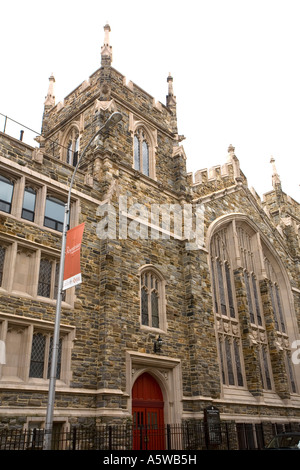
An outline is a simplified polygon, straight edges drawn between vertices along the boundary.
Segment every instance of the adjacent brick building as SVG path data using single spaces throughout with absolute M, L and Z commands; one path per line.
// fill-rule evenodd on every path
M 157 102 L 145 91 L 112 67 L 112 49 L 109 43 L 109 28 L 106 24 L 104 45 L 101 52 L 101 67 L 57 105 L 54 96 L 54 76 L 50 77 L 38 147 L 34 148 L 0 132 L 0 341 L 0 427 L 44 427 L 47 406 L 49 362 L 54 325 L 63 213 L 72 174 L 80 153 L 107 118 L 115 111 L 122 113 L 122 120 L 90 145 L 76 176 L 71 197 L 70 228 L 85 222 L 81 253 L 82 283 L 65 291 L 62 305 L 61 332 L 54 418 L 54 426 L 67 429 L 72 425 L 90 426 L 105 423 L 143 422 L 164 424 L 203 419 L 205 409 L 212 405 L 219 409 L 221 420 L 252 424 L 262 423 L 300 423 L 299 330 L 300 326 L 299 237 L 300 205 L 284 192 L 273 160 L 273 189 L 261 199 L 248 186 L 233 147 L 229 145 L 227 161 L 216 167 L 190 174 L 186 170 L 186 157 L 177 128 L 176 107 L 172 77 L 168 76 L 166 105 Z

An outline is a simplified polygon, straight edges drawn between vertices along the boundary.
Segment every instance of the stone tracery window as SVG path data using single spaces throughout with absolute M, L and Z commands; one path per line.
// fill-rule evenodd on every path
M 158 272 L 152 268 L 148 267 L 143 269 L 140 276 L 140 288 L 141 310 L 141 325 L 153 328 L 165 329 L 166 325 L 164 309 L 164 282 L 162 277 Z
M 219 336 L 219 351 L 221 359 L 222 379 L 224 384 L 231 386 L 244 386 L 243 368 L 242 364 L 241 343 L 239 328 L 238 322 L 236 318 L 236 310 L 234 298 L 234 290 L 233 275 L 230 262 L 230 254 L 228 250 L 228 233 L 226 228 L 217 233 L 213 238 L 211 244 L 211 258 L 212 276 L 215 311 L 217 317 Z
M 243 280 L 245 288 L 246 311 L 249 316 L 250 334 L 252 343 L 256 351 L 261 383 L 264 390 L 273 390 L 274 386 L 268 340 L 261 296 L 259 280 L 263 278 L 261 273 L 264 272 L 268 282 L 275 327 L 278 336 L 279 346 L 283 351 L 286 373 L 288 378 L 290 391 L 296 394 L 296 383 L 290 356 L 289 345 L 284 318 L 284 310 L 280 288 L 280 283 L 275 273 L 279 272 L 279 267 L 274 269 L 274 260 L 270 261 L 265 254 L 265 246 L 261 241 L 259 233 L 254 230 L 244 222 L 234 219 L 215 232 L 212 237 L 210 247 L 213 299 L 217 327 L 222 380 L 224 385 L 233 386 L 246 386 L 243 350 L 241 346 L 240 325 L 242 320 L 237 310 L 235 270 L 242 275 L 238 282 L 239 289 Z

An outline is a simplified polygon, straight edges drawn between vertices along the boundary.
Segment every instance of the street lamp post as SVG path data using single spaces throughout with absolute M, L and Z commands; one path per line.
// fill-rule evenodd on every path
M 56 307 L 56 311 L 54 331 L 52 356 L 51 363 L 51 367 L 49 385 L 48 401 L 45 428 L 45 437 L 44 450 L 51 450 L 51 445 L 53 422 L 53 418 L 55 395 L 55 391 L 57 367 L 60 328 L 61 306 L 62 299 L 63 281 L 65 258 L 67 228 L 70 209 L 71 192 L 77 170 L 84 157 L 87 150 L 97 136 L 101 134 L 103 130 L 107 130 L 117 124 L 122 119 L 122 115 L 118 112 L 114 112 L 109 117 L 105 123 L 90 140 L 84 149 L 79 158 L 72 176 L 68 193 L 67 203 L 65 207 L 64 219 L 62 237 L 60 261 L 57 298 Z

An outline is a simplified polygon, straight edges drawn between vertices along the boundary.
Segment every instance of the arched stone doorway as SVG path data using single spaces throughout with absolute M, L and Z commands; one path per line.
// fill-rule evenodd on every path
M 164 404 L 163 395 L 160 386 L 153 376 L 145 372 L 135 381 L 132 390 L 132 410 L 134 429 L 134 450 L 164 450 Z

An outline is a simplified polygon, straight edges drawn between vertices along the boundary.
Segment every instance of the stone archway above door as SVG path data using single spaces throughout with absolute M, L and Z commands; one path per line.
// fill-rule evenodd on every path
M 132 410 L 132 390 L 135 382 L 142 374 L 147 373 L 151 375 L 156 381 L 160 387 L 163 398 L 164 424 L 180 423 L 182 418 L 182 382 L 181 363 L 180 359 L 133 351 L 126 351 L 126 392 L 130 398 L 128 405 L 130 414 Z

